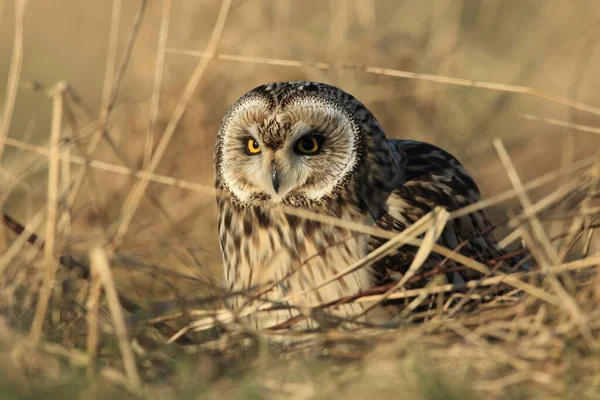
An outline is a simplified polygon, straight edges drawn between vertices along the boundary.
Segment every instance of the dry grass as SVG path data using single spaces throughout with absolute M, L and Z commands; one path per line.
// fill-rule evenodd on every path
M 0 230 L 0 306 L 5 317 L 0 322 L 0 386 L 10 398 L 105 396 L 182 398 L 217 397 L 361 398 L 371 396 L 429 399 L 598 398 L 600 394 L 598 339 L 600 332 L 600 263 L 598 230 L 598 113 L 596 34 L 600 17 L 591 0 L 576 0 L 567 7 L 552 3 L 487 1 L 485 6 L 469 1 L 406 2 L 363 0 L 300 1 L 234 0 L 200 2 L 103 2 L 63 0 L 61 11 L 40 2 L 17 1 L 0 5 L 0 76 L 7 76 L 0 118 L 0 180 L 5 229 Z M 347 274 L 405 244 L 421 246 L 408 274 L 395 285 L 301 310 L 302 316 L 268 332 L 254 332 L 243 324 L 243 317 L 281 304 L 253 306 L 235 315 L 222 305 L 226 295 L 252 297 L 255 293 L 225 294 L 220 287 L 220 256 L 217 249 L 211 163 L 214 136 L 223 113 L 238 96 L 257 84 L 282 79 L 308 79 L 329 82 L 355 94 L 375 113 L 390 136 L 426 140 L 455 152 L 479 182 L 486 200 L 450 213 L 438 209 L 399 235 L 294 209 L 286 212 L 390 239 L 387 244 L 338 275 Z M 509 274 L 497 273 L 494 263 L 487 265 L 435 244 L 446 221 L 485 208 L 495 217 L 503 244 L 525 241 L 533 269 Z M 403 312 L 385 324 L 370 323 L 352 331 L 328 314 L 332 308 L 349 301 L 375 305 L 391 299 L 405 302 Z M 421 276 L 420 263 L 433 251 L 462 268 L 483 272 L 484 278 L 457 287 L 434 278 L 425 289 L 403 287 Z M 304 317 L 316 319 L 320 329 L 304 332 L 288 329 Z M 291 340 L 284 350 L 270 342 L 273 337 Z

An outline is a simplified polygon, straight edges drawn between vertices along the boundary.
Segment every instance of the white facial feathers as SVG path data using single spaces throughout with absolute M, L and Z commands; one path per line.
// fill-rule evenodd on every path
M 340 106 L 328 100 L 311 95 L 296 97 L 283 105 L 273 107 L 268 98 L 250 97 L 240 102 L 233 107 L 221 127 L 218 172 L 224 185 L 240 203 L 266 202 L 275 204 L 288 201 L 318 201 L 331 194 L 346 181 L 352 170 L 356 167 L 360 129 L 352 117 Z M 302 142 L 311 144 L 314 137 L 316 151 L 310 153 L 303 152 Z M 247 151 L 248 140 L 254 140 L 261 149 L 255 153 Z

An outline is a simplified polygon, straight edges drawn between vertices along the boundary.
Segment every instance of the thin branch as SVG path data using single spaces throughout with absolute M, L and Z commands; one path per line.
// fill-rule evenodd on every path
M 321 62 L 312 63 L 297 60 L 281 59 L 214 53 L 209 51 L 196 51 L 169 47 L 168 52 L 206 58 L 237 62 L 306 68 L 314 68 L 324 70 L 353 70 L 373 74 L 445 84 L 466 87 L 477 88 L 532 96 L 596 115 L 600 115 L 600 108 L 576 101 L 560 96 L 523 86 L 490 82 L 462 78 L 450 77 L 432 74 L 425 74 L 393 69 L 370 66 L 347 64 L 333 64 Z
M 130 343 L 124 316 L 121 307 L 108 261 L 106 251 L 99 248 L 94 248 L 90 253 L 90 258 L 93 271 L 98 277 L 104 288 L 109 310 L 110 310 L 120 349 L 123 360 L 125 372 L 127 376 L 130 388 L 136 392 L 140 392 L 142 383 L 137 368 L 133 352 Z
M 87 373 L 89 379 L 94 379 L 96 371 L 95 365 L 99 342 L 99 312 L 98 314 L 101 291 L 101 282 L 97 270 L 94 270 L 91 274 L 88 299 L 86 306 L 87 312 L 87 352 L 88 358 Z
M 47 209 L 46 228 L 44 252 L 44 261 L 46 269 L 31 329 L 31 334 L 33 342 L 37 344 L 41 338 L 43 325 L 47 311 L 49 300 L 54 288 L 57 265 L 57 261 L 55 257 L 55 250 L 58 198 L 59 171 L 60 159 L 60 139 L 62 124 L 64 94 L 67 86 L 65 82 L 57 83 L 53 99 L 52 124 L 50 142 L 48 176 L 48 188 Z
M 148 166 L 151 159 L 154 142 L 155 131 L 158 118 L 161 89 L 166 51 L 172 5 L 172 0 L 163 0 L 163 13 L 160 27 L 154 79 L 153 90 L 150 109 L 149 121 L 144 154 L 144 167 Z
M 3 223 L 20 236 L 15 240 L 4 254 L 0 258 L 0 276 L 2 274 L 26 242 L 33 244 L 36 244 L 37 236 L 34 232 L 44 219 L 46 209 L 41 209 L 24 227 L 6 215 L 3 216 Z
M 184 112 L 202 77 L 210 59 L 203 58 L 197 66 L 182 96 L 179 101 L 151 160 L 149 164 L 145 169 L 146 174 L 152 174 L 155 170 L 160 162 L 175 132 L 175 130 Z M 134 186 L 125 202 L 121 214 L 121 220 L 118 226 L 117 231 L 111 242 L 111 249 L 117 249 L 127 231 L 144 193 L 149 182 L 147 175 Z M 207 52 L 214 52 L 220 40 L 230 8 L 232 0 L 223 0 L 217 20 L 207 47 Z
M 104 121 L 106 123 L 115 104 L 118 96 L 122 81 L 130 61 L 133 50 L 139 31 L 147 5 L 147 0 L 140 0 L 140 3 L 136 12 L 131 30 L 128 38 L 126 47 L 122 56 L 121 61 L 117 69 L 117 74 L 111 89 L 109 102 L 108 102 Z
M 592 126 L 574 123 L 572 122 L 551 118 L 543 117 L 530 114 L 519 114 L 521 118 L 530 121 L 534 121 L 543 122 L 548 124 L 562 127 L 578 131 L 592 133 L 596 134 L 600 134 L 600 128 Z
M 0 110 L 1 114 L 0 127 L 0 161 L 2 158 L 5 147 L 5 143 L 2 139 L 7 139 L 11 123 L 18 90 L 23 59 L 24 22 L 28 0 L 17 0 L 15 6 L 15 34 L 13 43 L 13 47 L 9 72 L 7 88 L 4 103 Z

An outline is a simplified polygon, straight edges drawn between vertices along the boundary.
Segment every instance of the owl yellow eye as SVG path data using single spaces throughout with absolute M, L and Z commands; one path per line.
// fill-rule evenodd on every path
M 256 154 L 260 153 L 261 149 L 259 143 L 255 140 L 250 138 L 247 142 L 247 148 L 249 153 L 252 154 Z
M 295 148 L 299 153 L 307 155 L 313 155 L 319 153 L 320 147 L 322 141 L 321 137 L 317 136 L 309 136 L 301 139 L 296 144 Z

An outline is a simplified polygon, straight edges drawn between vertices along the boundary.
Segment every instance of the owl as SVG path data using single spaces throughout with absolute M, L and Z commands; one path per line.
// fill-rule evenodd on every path
M 280 327 L 300 317 L 302 329 L 319 325 L 306 310 L 388 283 L 405 273 L 416 252 L 415 247 L 403 246 L 397 252 L 316 289 L 310 290 L 332 277 L 383 244 L 387 240 L 314 219 L 304 219 L 286 212 L 291 207 L 399 233 L 438 205 L 451 211 L 479 201 L 480 193 L 476 184 L 456 158 L 438 147 L 418 141 L 387 139 L 381 126 L 373 114 L 352 95 L 327 84 L 304 81 L 270 83 L 256 87 L 241 97 L 230 109 L 222 121 L 216 140 L 214 166 L 218 211 L 218 229 L 223 261 L 224 283 L 228 289 L 237 293 L 229 302 L 234 311 L 253 306 L 255 311 L 247 320 L 254 329 Z M 448 222 L 439 240 L 440 244 L 450 249 L 460 248 L 461 253 L 481 259 L 488 259 L 502 254 L 490 232 L 491 224 L 482 210 Z M 329 310 L 333 316 L 348 320 L 363 313 L 364 303 L 347 303 Z M 450 282 L 462 282 L 473 277 L 464 272 L 447 274 Z M 442 259 L 433 253 L 422 268 L 434 268 Z

